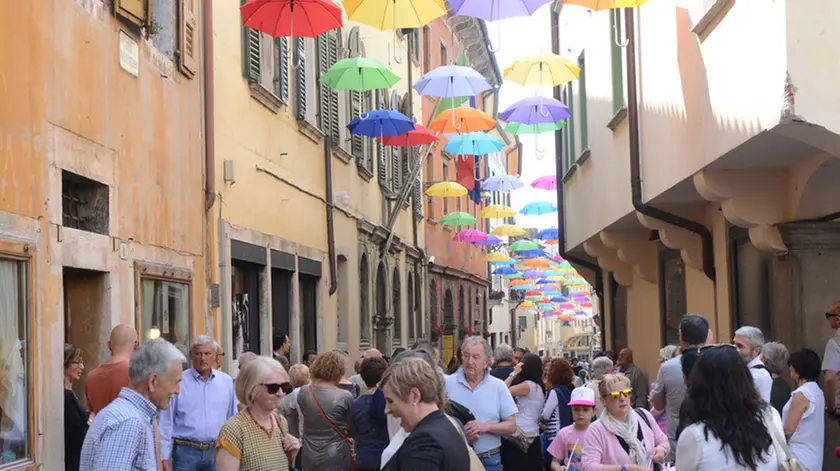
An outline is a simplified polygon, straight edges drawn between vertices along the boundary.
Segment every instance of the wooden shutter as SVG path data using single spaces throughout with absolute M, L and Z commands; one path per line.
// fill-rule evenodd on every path
M 395 146 L 391 150 L 391 178 L 392 182 L 391 187 L 394 191 L 398 191 L 401 187 L 402 159 L 403 148 Z
M 329 113 L 330 117 L 330 130 L 333 140 L 336 145 L 343 144 L 341 140 L 341 128 L 339 100 L 339 91 L 328 88 L 330 95 Z M 340 30 L 333 30 L 328 33 L 328 69 L 337 63 L 339 55 L 340 41 Z
M 351 139 L 351 152 L 355 157 L 359 166 L 364 165 L 364 143 L 363 136 L 356 134 L 352 134 Z M 362 98 L 362 93 L 358 91 L 350 91 L 350 97 L 351 119 L 361 114 L 362 104 L 361 102 Z
M 114 7 L 117 15 L 137 25 L 142 26 L 146 24 L 148 19 L 147 10 L 147 0 L 114 0 Z
M 260 35 L 259 31 L 247 27 L 243 27 L 242 44 L 243 76 L 250 82 L 254 82 L 258 83 L 261 81 L 260 64 Z M 241 0 L 242 5 L 246 4 L 246 0 Z
M 197 18 L 198 11 L 197 4 L 198 0 L 181 0 L 181 25 L 179 37 L 179 60 L 181 72 L 188 77 L 192 78 L 198 70 L 198 30 L 199 28 Z
M 295 54 L 294 56 L 298 66 L 296 70 L 296 84 L 297 106 L 296 119 L 305 121 L 307 113 L 306 78 L 306 71 L 307 67 L 306 60 L 306 51 L 304 39 L 300 37 L 295 37 Z
M 274 39 L 277 45 L 278 55 L 278 71 L 277 78 L 279 82 L 278 86 L 279 96 L 284 103 L 288 103 L 290 94 L 289 85 L 289 62 L 288 37 L 281 37 Z
M 378 182 L 383 187 L 387 187 L 388 182 L 387 179 L 388 173 L 387 168 L 388 162 L 386 154 L 386 146 L 380 143 L 377 143 L 378 169 Z M 384 92 L 381 90 L 376 90 L 376 109 L 386 109 L 385 103 Z
M 329 32 L 320 35 L 316 37 L 317 53 L 317 62 L 318 92 L 318 115 L 320 129 L 327 135 L 331 134 L 331 127 L 330 120 L 331 116 L 330 109 L 330 97 L 331 91 L 329 87 L 321 82 L 320 79 L 329 69 L 329 40 L 327 36 Z
M 423 218 L 423 207 L 422 186 L 421 181 L 419 175 L 418 175 L 414 183 L 413 193 L 414 203 L 415 216 L 418 220 Z

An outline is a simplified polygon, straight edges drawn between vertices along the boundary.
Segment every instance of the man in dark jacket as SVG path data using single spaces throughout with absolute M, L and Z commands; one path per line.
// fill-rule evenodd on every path
M 620 351 L 617 361 L 618 370 L 630 379 L 632 390 L 631 402 L 633 408 L 648 408 L 648 399 L 649 385 L 648 380 L 644 372 L 634 364 L 633 353 L 629 348 L 625 348 Z

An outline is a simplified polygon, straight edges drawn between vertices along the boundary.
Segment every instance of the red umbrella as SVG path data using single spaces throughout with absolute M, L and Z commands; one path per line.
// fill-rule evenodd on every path
M 273 37 L 315 37 L 325 32 L 342 26 L 342 12 L 341 8 L 328 0 L 250 0 L 240 8 L 242 19 L 242 24 L 247 27 L 258 30 Z
M 398 136 L 391 136 L 377 137 L 376 140 L 381 143 L 388 146 L 412 147 L 419 145 L 428 145 L 439 140 L 438 137 L 434 136 L 428 129 L 421 125 L 415 123 L 415 129 Z

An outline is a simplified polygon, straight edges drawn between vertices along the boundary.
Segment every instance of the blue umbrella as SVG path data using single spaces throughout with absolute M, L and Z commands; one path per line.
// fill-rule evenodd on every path
M 525 215 L 539 215 L 551 213 L 557 211 L 558 208 L 553 204 L 549 202 L 539 201 L 533 202 L 527 204 L 520 210 L 520 214 Z
M 504 142 L 496 137 L 483 132 L 471 132 L 469 133 L 457 135 L 450 139 L 444 149 L 447 153 L 458 155 L 484 155 L 501 151 L 505 146 Z
M 499 265 L 512 265 L 516 263 L 516 261 L 512 259 L 503 261 L 495 262 L 489 262 L 490 264 L 494 266 Z
M 490 177 L 483 181 L 481 185 L 482 190 L 493 191 L 509 191 L 518 189 L 523 187 L 524 185 L 519 179 L 513 176 L 504 174 Z
M 451 65 L 439 67 L 427 73 L 416 82 L 413 87 L 420 95 L 446 98 L 475 96 L 492 88 L 485 78 L 477 71 L 469 67 Z
M 487 239 L 474 242 L 473 241 L 473 245 L 478 246 L 484 246 L 497 245 L 503 243 L 502 239 L 494 235 L 490 234 Z
M 524 291 L 532 289 L 533 287 L 529 285 L 518 285 L 510 287 L 511 290 L 520 290 Z
M 545 279 L 541 279 L 537 281 L 537 285 L 548 284 L 553 284 L 556 282 L 549 280 Z
M 550 228 L 539 231 L 536 235 L 536 238 L 542 240 L 555 240 L 559 239 L 559 232 L 557 228 Z
M 505 275 L 514 274 L 518 273 L 518 271 L 508 266 L 505 266 L 494 269 L 492 272 L 493 275 Z
M 552 98 L 538 97 L 529 97 L 518 101 L 511 105 L 499 115 L 504 121 L 526 124 L 530 125 L 544 123 L 555 123 L 571 116 L 567 107 L 560 101 Z
M 530 258 L 543 257 L 547 255 L 544 250 L 538 249 L 531 250 L 527 250 L 518 252 L 517 256 L 521 258 Z
M 371 137 L 398 136 L 415 129 L 415 125 L 412 120 L 400 112 L 391 110 L 373 110 L 365 114 L 364 119 L 360 116 L 353 119 L 347 126 L 348 130 L 353 134 L 361 135 Z
M 566 297 L 562 296 L 555 296 L 551 298 L 550 301 L 554 303 L 564 303 L 569 301 Z

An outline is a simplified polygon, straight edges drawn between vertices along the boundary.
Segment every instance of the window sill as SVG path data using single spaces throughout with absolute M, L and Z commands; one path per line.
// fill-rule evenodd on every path
M 428 223 L 435 225 L 439 224 L 437 220 L 431 217 L 427 217 L 429 218 L 426 218 Z
M 283 106 L 287 104 L 280 98 L 260 84 L 259 83 L 251 82 L 249 86 L 251 97 L 257 101 L 270 111 L 276 114 L 278 114 Z
M 607 124 L 607 126 L 611 131 L 615 132 L 618 127 L 626 120 L 628 114 L 628 110 L 626 105 L 624 105 L 616 112 Z
M 702 43 L 720 23 L 734 4 L 735 0 L 717 0 L 711 5 L 710 5 L 704 14 L 692 28 L 692 32 L 698 36 Z
M 320 144 L 323 140 L 325 136 L 323 132 L 317 127 L 308 122 L 306 119 L 298 119 L 298 128 L 299 132 L 312 141 L 313 143 Z
M 565 184 L 568 182 L 577 170 L 578 166 L 577 162 L 571 166 L 564 174 L 562 178 L 562 183 Z
M 366 182 L 370 182 L 372 180 L 373 174 L 371 170 L 370 170 L 366 167 L 361 163 L 361 162 L 357 164 L 357 171 L 360 177 L 364 179 Z
M 443 226 L 443 230 L 447 232 L 452 232 L 452 228 L 449 226 Z
M 591 155 L 591 152 L 589 148 L 587 148 L 579 155 L 576 161 L 577 166 L 584 164 L 587 160 L 588 161 Z
M 332 153 L 333 157 L 337 157 L 345 164 L 349 164 L 353 159 L 353 155 L 343 148 L 337 145 L 332 145 Z

